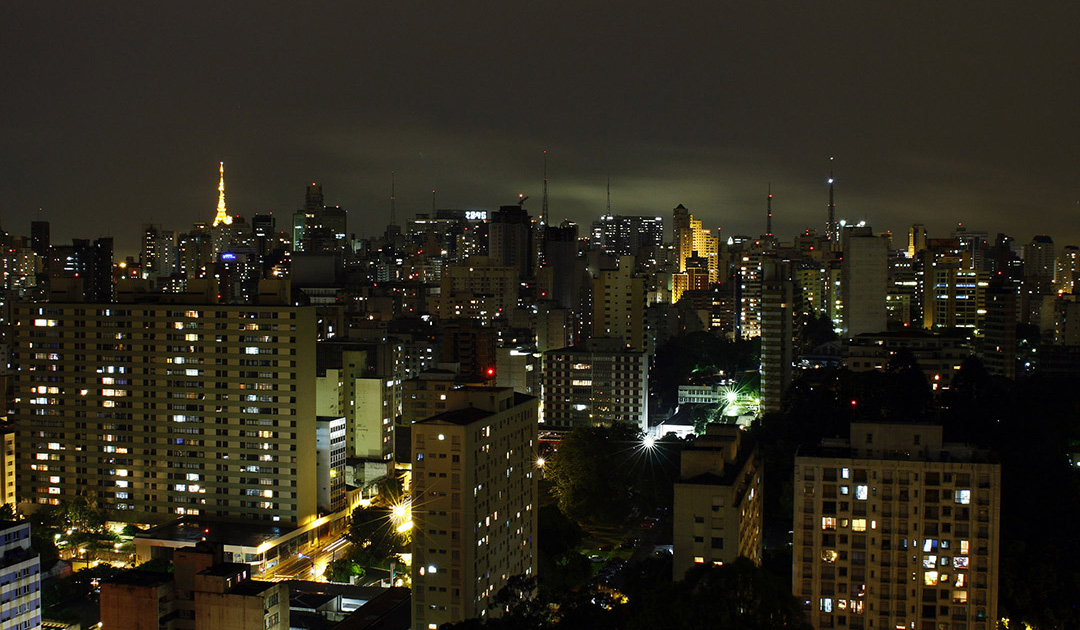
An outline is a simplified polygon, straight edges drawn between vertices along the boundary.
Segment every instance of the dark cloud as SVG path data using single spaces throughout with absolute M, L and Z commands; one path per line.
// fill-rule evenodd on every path
M 974 229 L 1011 232 L 1021 241 L 1046 231 L 1060 243 L 1079 241 L 1077 169 L 1080 139 L 1073 123 L 1080 87 L 1074 76 L 1080 45 L 1072 32 L 1080 5 L 1056 2 L 1012 3 L 625 2 L 417 3 L 388 1 L 356 3 L 82 3 L 22 3 L 7 7 L 0 29 L 0 169 L 0 216 L 6 229 L 24 234 L 33 215 L 51 219 L 58 239 L 113 233 L 122 250 L 134 251 L 139 224 L 151 220 L 179 229 L 212 216 L 216 203 L 216 162 L 227 163 L 230 208 L 237 212 L 291 211 L 301 203 L 305 182 L 323 181 L 329 202 L 347 206 L 356 233 L 377 232 L 388 216 L 390 171 L 396 171 L 399 215 L 428 209 L 434 187 L 441 207 L 495 207 L 525 192 L 538 210 L 543 149 L 548 148 L 552 215 L 587 222 L 604 210 L 608 174 L 615 212 L 664 214 L 680 202 L 729 234 L 762 231 L 764 189 L 772 181 L 779 234 L 824 223 L 826 157 L 834 154 L 840 214 L 899 231 L 918 221 L 941 235 L 961 220 Z

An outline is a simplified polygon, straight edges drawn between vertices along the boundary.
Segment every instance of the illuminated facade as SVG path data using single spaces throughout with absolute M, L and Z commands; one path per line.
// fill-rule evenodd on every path
M 997 598 L 1000 503 L 1000 465 L 990 462 L 988 454 L 964 445 L 942 444 L 942 428 L 934 425 L 852 423 L 850 440 L 828 439 L 818 449 L 797 456 L 795 466 L 793 588 L 814 628 L 935 628 L 987 630 L 997 627 Z
M 514 575 L 536 576 L 537 490 L 536 466 L 537 428 L 537 399 L 505 388 L 478 387 L 459 390 L 464 396 L 456 406 L 412 425 L 412 583 L 413 629 L 432 630 L 447 624 L 498 613 L 494 598 Z
M 315 316 L 313 308 L 168 304 L 106 305 L 49 303 L 20 305 L 15 313 L 19 369 L 16 385 L 17 461 L 21 498 L 34 504 L 57 504 L 68 497 L 83 496 L 109 510 L 112 519 L 128 522 L 160 522 L 182 515 L 247 519 L 301 526 L 316 516 L 315 369 Z

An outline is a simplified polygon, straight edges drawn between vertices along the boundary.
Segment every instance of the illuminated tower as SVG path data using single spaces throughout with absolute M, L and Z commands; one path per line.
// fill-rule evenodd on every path
M 212 225 L 216 227 L 222 224 L 227 225 L 231 225 L 233 219 L 227 213 L 225 199 L 224 168 L 223 162 L 221 162 L 219 168 L 220 177 L 219 182 L 219 198 L 216 215 Z

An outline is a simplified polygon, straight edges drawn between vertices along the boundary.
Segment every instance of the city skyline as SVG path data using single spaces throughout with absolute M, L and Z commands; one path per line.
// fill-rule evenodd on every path
M 610 174 L 613 213 L 665 215 L 680 203 L 728 235 L 764 232 L 766 191 L 772 182 L 775 233 L 784 239 L 807 227 L 824 228 L 830 156 L 835 156 L 838 216 L 898 233 L 917 221 L 943 237 L 960 221 L 974 230 L 1008 233 L 1020 243 L 1046 232 L 1060 245 L 1077 242 L 1076 132 L 1064 126 L 1079 95 L 1063 61 L 1079 56 L 1067 26 L 1076 22 L 1077 7 L 1046 3 L 1020 9 L 982 6 L 977 17 L 962 8 L 927 4 L 849 9 L 764 3 L 751 6 L 555 6 L 542 13 L 526 6 L 461 12 L 448 7 L 346 6 L 267 7 L 240 2 L 207 13 L 135 4 L 15 6 L 0 39 L 6 83 L 25 87 L 0 99 L 0 140 L 6 148 L 0 192 L 0 225 L 14 233 L 26 232 L 31 220 L 51 221 L 57 243 L 79 235 L 114 236 L 122 251 L 133 249 L 141 225 L 150 221 L 181 230 L 214 217 L 217 162 L 227 162 L 230 212 L 250 216 L 258 212 L 290 213 L 302 204 L 304 183 L 322 182 L 328 202 L 350 210 L 350 233 L 379 234 L 389 219 L 390 173 L 395 170 L 398 217 L 429 210 L 434 188 L 438 207 L 494 209 L 524 193 L 533 216 L 538 216 L 546 148 L 552 217 L 587 224 L 606 209 L 606 180 Z

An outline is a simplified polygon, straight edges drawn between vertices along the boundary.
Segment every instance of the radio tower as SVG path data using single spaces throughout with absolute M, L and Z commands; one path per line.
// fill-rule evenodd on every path
M 834 184 L 833 171 L 831 165 L 834 158 L 829 157 L 830 165 L 829 177 L 827 181 L 829 187 L 828 220 L 826 228 L 826 237 L 830 242 L 834 243 L 838 240 L 836 232 L 834 191 Z
M 771 205 L 773 196 L 771 192 L 771 181 L 768 186 L 767 207 L 767 216 L 766 237 L 773 237 L 772 224 L 772 217 L 773 217 Z
M 606 216 L 611 217 L 611 197 L 610 178 L 610 174 L 608 174 L 607 179 L 607 186 L 606 193 L 607 197 L 606 204 Z
M 216 215 L 212 225 L 215 227 L 222 224 L 227 225 L 231 225 L 232 221 L 232 217 L 228 215 L 226 208 L 225 197 L 224 168 L 223 162 L 220 162 L 219 169 L 220 176 L 218 189 L 219 193 L 219 197 Z

